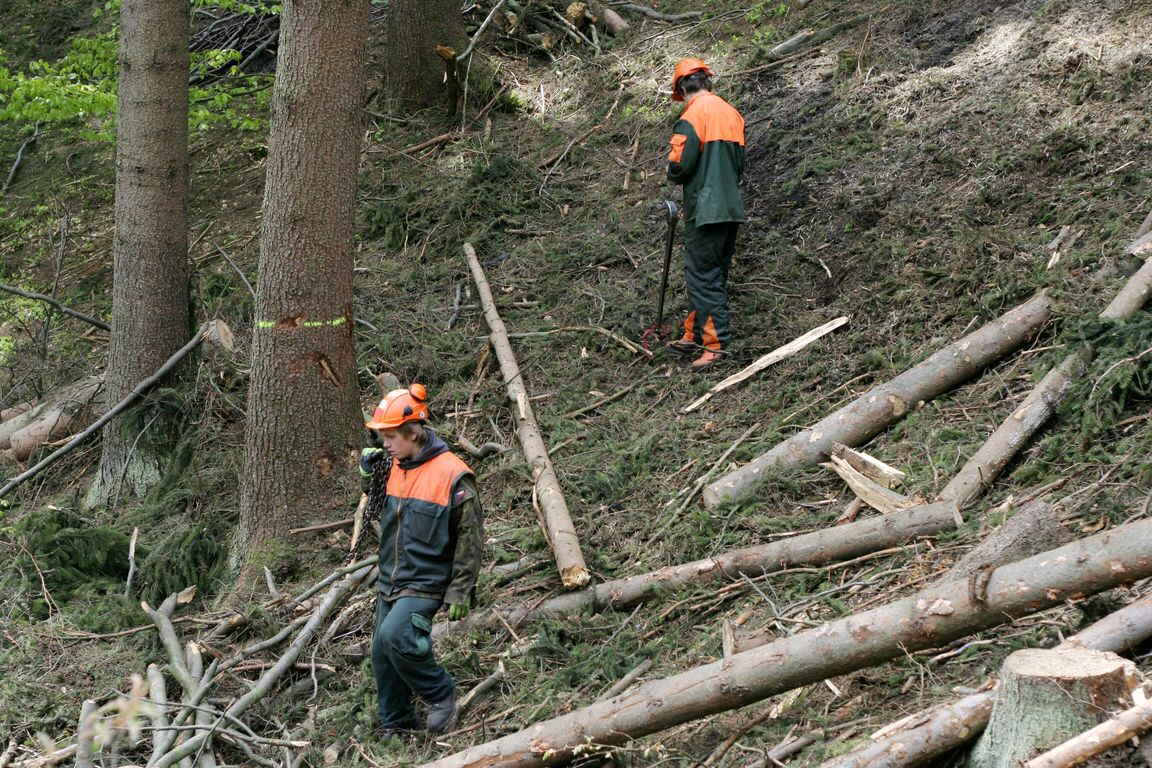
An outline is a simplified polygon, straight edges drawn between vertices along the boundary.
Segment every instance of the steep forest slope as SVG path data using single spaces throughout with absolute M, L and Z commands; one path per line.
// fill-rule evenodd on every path
M 503 666 L 503 680 L 462 714 L 461 730 L 443 739 L 380 743 L 373 738 L 374 688 L 363 650 L 371 624 L 370 592 L 360 592 L 336 634 L 309 654 L 329 675 L 314 690 L 306 668 L 294 693 L 269 696 L 256 713 L 269 733 L 311 727 L 307 764 L 369 765 L 416 765 L 588 704 L 644 661 L 647 677 L 663 677 L 719 658 L 724 619 L 787 634 L 915 592 L 1000 526 L 1026 496 L 1052 501 L 1070 538 L 1147 516 L 1152 492 L 1149 316 L 1108 324 L 1096 317 L 1141 261 L 1124 253 L 1152 207 L 1152 8 L 1137 0 L 1005 0 L 775 3 L 704 0 L 700 15 L 674 23 L 627 13 L 633 29 L 593 50 L 569 40 L 543 53 L 494 29 L 482 44 L 485 78 L 473 77 L 462 114 L 398 118 L 367 105 L 356 270 L 357 353 L 365 409 L 378 397 L 374 376 L 385 371 L 428 385 L 436 424 L 449 443 L 494 441 L 516 449 L 476 460 L 492 565 L 479 584 L 482 604 L 538 602 L 559 593 L 500 373 L 461 246 L 473 242 L 492 284 L 595 580 L 621 578 L 834 524 L 854 496 L 827 468 L 774 473 L 749 499 L 707 510 L 697 499 L 698 479 L 740 465 L 1043 289 L 1056 303 L 1053 318 L 1026 348 L 954 391 L 916 407 L 863 449 L 907 474 L 900 493 L 930 500 L 1051 367 L 1088 340 L 1097 353 L 1052 420 L 953 532 L 843 566 L 794 568 L 772 577 L 676 591 L 626 612 L 550 617 L 515 627 L 453 632 L 437 648 L 464 690 Z M 266 77 L 215 102 L 193 101 L 191 256 L 196 320 L 224 318 L 239 337 L 234 351 L 207 353 L 181 381 L 152 392 L 138 418 L 176 412 L 186 425 L 164 481 L 149 497 L 90 512 L 80 506 L 100 445 L 79 449 L 13 494 L 0 519 L 0 731 L 31 750 L 72 742 L 81 701 L 119 691 L 165 653 L 140 608 L 195 583 L 200 593 L 175 626 L 190 640 L 230 615 L 227 547 L 237 518 L 252 299 L 236 271 L 256 276 L 268 102 Z M 666 93 L 676 60 L 698 54 L 717 71 L 716 90 L 744 112 L 748 128 L 745 223 L 732 273 L 733 353 L 721 369 L 694 377 L 681 360 L 630 348 L 654 316 L 662 256 L 662 200 L 680 194 L 663 181 L 663 159 L 676 108 Z M 1014 648 L 1052 643 L 1147 590 L 1140 583 L 739 710 L 691 722 L 621 748 L 619 765 L 699 765 L 733 733 L 740 737 L 706 765 L 747 766 L 796 733 L 814 736 L 787 764 L 812 767 L 958 686 L 978 687 Z M 113 169 L 106 117 L 31 118 L 0 102 L 0 162 L 14 170 L 0 199 L 0 282 L 44 293 L 97 317 L 110 313 Z M 0 408 L 24 402 L 103 369 L 105 334 L 48 314 L 42 303 L 0 295 Z M 44 0 L 0 11 L 0 50 L 5 81 L 37 67 L 93 72 L 106 65 L 112 17 L 82 0 Z M 348 528 L 299 534 L 268 571 L 285 593 L 297 593 L 348 561 Z M 721 379 L 803 332 L 844 314 L 848 325 L 687 415 L 680 411 Z M 241 634 L 205 641 L 217 650 L 270 636 L 293 618 L 285 607 L 242 606 L 251 621 Z M 777 59 L 769 51 L 801 30 L 836 30 L 827 40 Z M 124 596 L 129 536 L 139 529 L 134 595 Z M 680 320 L 683 285 L 674 269 L 668 321 Z M 473 30 L 492 4 L 482 3 L 468 14 Z M 409 149 L 456 128 L 448 140 Z M 664 14 L 689 10 L 663 1 Z

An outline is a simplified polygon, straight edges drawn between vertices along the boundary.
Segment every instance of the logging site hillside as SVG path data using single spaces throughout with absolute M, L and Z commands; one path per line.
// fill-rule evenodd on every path
M 340 767 L 1043 768 L 1152 766 L 1152 207 L 1152 5 L 1138 0 L 340 0 L 22 0 L 0 6 L 0 768 Z

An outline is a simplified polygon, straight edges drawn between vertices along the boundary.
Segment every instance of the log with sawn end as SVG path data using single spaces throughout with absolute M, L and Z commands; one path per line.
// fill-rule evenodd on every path
M 548 452 L 532 410 L 520 370 L 510 344 L 506 328 L 498 312 L 484 271 L 471 244 L 465 242 L 463 249 L 474 279 L 490 331 L 490 341 L 501 367 L 517 427 L 517 433 L 526 458 L 531 468 L 547 538 L 551 543 L 563 585 L 567 589 L 578 589 L 588 584 L 590 577 L 566 502 Z
M 662 679 L 645 682 L 616 697 L 528 727 L 523 730 L 425 764 L 423 768 L 531 768 L 562 762 L 591 749 L 602 750 L 679 724 L 740 707 L 797 687 L 876 665 L 918 650 L 930 648 L 1063 603 L 1067 599 L 1094 593 L 1152 576 L 1152 556 L 1145 545 L 1152 535 L 1152 520 L 1144 520 L 1084 539 L 1054 551 L 1002 567 L 992 574 L 984 600 L 973 599 L 966 581 L 951 582 L 933 593 L 923 594 L 825 624 L 744 653 Z
M 448 632 L 482 627 L 517 626 L 537 616 L 626 609 L 690 585 L 698 586 L 718 581 L 760 576 L 800 565 L 819 565 L 858 557 L 939 533 L 955 527 L 956 507 L 950 503 L 923 505 L 881 517 L 876 517 L 733 551 L 710 558 L 663 568 L 654 572 L 604 582 L 584 590 L 508 608 L 477 613 L 453 625 L 438 622 L 433 634 L 437 637 Z
M 939 704 L 889 725 L 873 736 L 873 741 L 845 754 L 821 764 L 818 768 L 908 768 L 923 765 L 960 747 L 979 736 L 988 723 L 994 700 L 994 691 L 983 690 L 955 700 Z M 1060 644 L 1056 648 L 1079 647 L 1121 653 L 1129 651 L 1152 635 L 1152 593 L 1098 621 Z
M 836 442 L 851 446 L 860 445 L 909 412 L 919 402 L 929 400 L 953 388 L 1035 336 L 1051 315 L 1051 299 L 1042 292 L 1033 298 L 934 354 L 926 360 L 826 417 L 813 426 L 798 433 L 747 464 L 708 485 L 702 495 L 708 508 L 748 495 L 769 468 L 813 466 L 826 458 Z

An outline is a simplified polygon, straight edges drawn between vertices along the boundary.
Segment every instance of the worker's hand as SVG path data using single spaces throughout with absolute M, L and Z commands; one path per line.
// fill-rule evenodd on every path
M 465 618 L 468 614 L 470 609 L 468 603 L 460 604 L 450 603 L 448 606 L 448 617 L 450 621 L 459 621 Z
M 385 449 L 376 447 L 365 447 L 360 454 L 360 472 L 362 476 L 372 475 L 378 462 L 383 459 L 386 453 Z

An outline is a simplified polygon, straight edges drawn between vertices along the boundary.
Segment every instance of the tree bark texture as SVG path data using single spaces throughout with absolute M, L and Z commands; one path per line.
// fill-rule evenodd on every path
M 1152 535 L 1152 519 L 1127 525 L 993 571 L 983 596 L 973 595 L 967 580 L 952 582 L 935 591 L 822 625 L 753 650 L 664 679 L 643 683 L 616 697 L 433 762 L 426 768 L 525 768 L 560 763 L 592 745 L 615 745 L 714 713 L 734 709 L 790 689 L 877 664 L 914 651 L 937 646 L 1074 598 L 1152 576 L 1152 555 L 1145 544 Z
M 837 442 L 853 447 L 860 445 L 902 417 L 919 402 L 931 399 L 956 386 L 1021 345 L 1036 334 L 1051 315 L 1051 300 L 1041 293 L 992 322 L 939 351 L 925 361 L 826 417 L 815 425 L 795 435 L 754 460 L 708 485 L 702 495 L 708 508 L 746 496 L 760 480 L 764 472 L 772 467 L 799 467 L 812 466 L 826 459 Z
M 113 307 L 105 383 L 108 402 L 117 403 L 191 337 L 188 283 L 188 98 L 190 9 L 186 0 L 124 0 L 120 12 L 120 69 L 116 164 Z M 162 425 L 155 425 L 143 439 L 134 421 L 121 419 L 107 424 L 97 477 L 87 497 L 88 506 L 99 506 L 123 489 L 140 496 L 160 478 Z
M 949 571 L 934 581 L 932 587 L 954 580 L 968 578 L 974 574 L 1056 548 L 1069 541 L 1069 534 L 1061 524 L 1058 513 L 1047 503 L 1037 501 L 1025 505 L 1018 510 L 999 528 L 982 538 L 980 542 L 957 561 Z
M 437 46 L 445 46 L 458 55 L 467 44 L 460 4 L 457 0 L 391 0 L 384 30 L 383 69 L 381 73 L 383 100 L 408 111 L 443 105 L 454 111 L 456 97 L 454 76 L 446 78 L 446 60 L 437 53 Z M 455 67 L 454 61 L 447 66 Z
M 979 735 L 987 725 L 994 699 L 994 690 L 977 692 L 914 715 L 884 729 L 884 734 L 871 743 L 821 764 L 818 768 L 916 768 L 957 749 Z M 1129 652 L 1152 635 L 1152 593 L 1098 621 L 1060 644 L 1057 648 L 1081 647 L 1116 653 Z
M 321 4 L 289 0 L 284 4 L 267 165 L 245 454 L 238 552 L 286 538 L 288 530 L 320 519 L 333 499 L 338 499 L 362 433 L 353 343 L 352 268 L 368 10 L 366 0 L 340 0 Z
M 566 501 L 532 410 L 522 376 L 482 267 L 471 244 L 464 243 L 464 252 L 474 279 L 490 331 L 490 341 L 500 363 L 524 455 L 531 468 L 535 491 L 542 511 L 544 531 L 552 547 L 564 588 L 577 589 L 588 584 L 590 577 Z
M 969 768 L 1017 768 L 1022 761 L 1058 744 L 1108 719 L 1112 710 L 1131 707 L 1131 692 L 1136 683 L 1134 666 L 1114 654 L 1080 648 L 1064 649 L 1024 649 L 1011 654 L 1004 663 L 989 723 L 967 760 Z
M 848 559 L 936 534 L 955 527 L 955 506 L 949 503 L 937 503 L 780 540 L 684 564 L 669 566 L 654 572 L 601 583 L 585 590 L 546 600 L 476 615 L 456 624 L 463 630 L 483 626 L 519 625 L 539 615 L 576 613 L 586 611 L 624 610 L 690 585 L 696 586 L 748 576 L 755 577 L 800 565 L 817 565 Z M 449 624 L 437 624 L 438 634 L 446 632 Z

